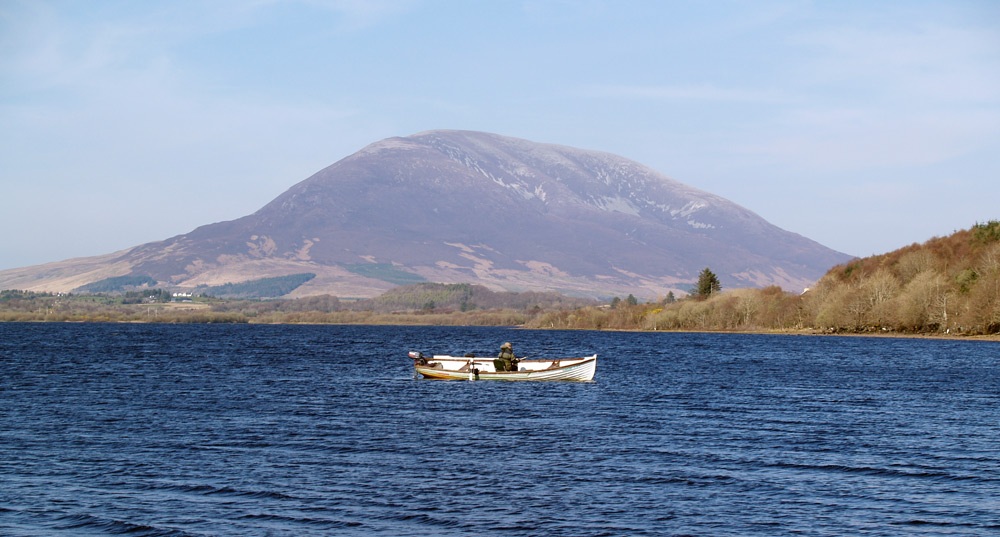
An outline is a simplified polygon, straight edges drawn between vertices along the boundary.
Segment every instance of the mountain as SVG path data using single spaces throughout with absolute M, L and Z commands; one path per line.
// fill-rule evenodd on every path
M 306 281 L 285 296 L 329 294 L 345 297 L 372 297 L 400 284 L 423 281 L 479 283 L 500 291 L 551 290 L 573 295 L 605 297 L 631 294 L 644 299 L 690 290 L 702 268 L 710 267 L 726 288 L 777 285 L 793 291 L 810 285 L 831 267 L 851 257 L 774 226 L 752 212 L 725 199 L 671 179 L 643 165 L 616 155 L 478 132 L 441 130 L 377 141 L 300 182 L 256 212 L 240 219 L 202 226 L 186 234 L 107 255 L 0 272 L 0 288 L 67 291 L 115 277 L 185 291 L 289 275 Z

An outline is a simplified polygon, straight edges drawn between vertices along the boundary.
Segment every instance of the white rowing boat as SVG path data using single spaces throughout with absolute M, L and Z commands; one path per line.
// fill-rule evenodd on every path
M 543 381 L 592 381 L 596 371 L 597 355 L 575 358 L 535 359 L 519 359 L 516 371 L 497 371 L 492 358 L 484 357 L 462 357 L 446 355 L 438 355 L 426 356 L 419 352 L 411 351 L 408 356 L 414 361 L 415 372 L 428 379 L 467 380 Z

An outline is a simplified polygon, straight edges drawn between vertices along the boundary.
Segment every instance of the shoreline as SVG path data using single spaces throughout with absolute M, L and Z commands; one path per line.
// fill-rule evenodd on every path
M 92 323 L 165 324 L 248 324 L 271 325 L 336 325 L 349 326 L 353 325 L 458 327 L 469 326 L 489 326 L 514 329 L 556 331 L 585 331 L 651 333 L 772 335 L 807 337 L 860 337 L 894 339 L 935 339 L 944 340 L 1000 342 L 1000 334 L 986 334 L 972 335 L 929 333 L 908 333 L 892 331 L 868 332 L 863 333 L 851 332 L 830 332 L 812 328 L 792 330 L 785 329 L 729 330 L 663 330 L 584 328 L 556 328 L 530 327 L 522 325 L 502 325 L 411 323 L 347 322 L 256 322 L 252 318 L 238 321 L 224 319 L 221 317 L 201 320 L 182 320 L 162 321 L 153 319 L 103 320 L 66 319 L 62 320 L 29 319 L 17 320 L 0 320 L 0 324 L 11 323 L 59 323 L 82 324 Z
M 614 331 L 644 333 L 674 333 L 721 334 L 772 335 L 834 337 L 861 337 L 895 339 L 934 339 L 967 341 L 971 340 L 1000 342 L 1000 334 L 985 334 L 973 335 L 922 333 L 907 333 L 890 331 L 866 333 L 848 332 L 828 332 L 816 329 L 786 330 L 655 330 L 629 329 L 596 329 L 540 328 L 518 327 L 519 328 L 543 330 L 577 330 Z

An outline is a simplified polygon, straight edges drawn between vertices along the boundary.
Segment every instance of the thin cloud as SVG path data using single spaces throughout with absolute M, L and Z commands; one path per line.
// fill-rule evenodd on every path
M 874 108 L 829 108 L 789 110 L 769 125 L 762 125 L 754 138 L 732 144 L 735 152 L 759 159 L 764 158 L 803 170 L 848 171 L 875 168 L 925 166 L 979 151 L 989 146 L 998 134 L 1000 114 L 993 112 L 984 113 L 947 111 L 927 111 L 917 114 L 899 114 L 894 111 Z
M 388 20 L 392 20 L 413 10 L 419 4 L 414 0 L 258 0 L 251 5 L 258 10 L 265 10 L 277 7 L 299 5 L 325 12 L 334 16 L 334 26 L 338 31 L 351 32 L 365 30 L 378 26 Z
M 751 103 L 786 103 L 793 99 L 789 95 L 776 91 L 743 89 L 739 88 L 724 88 L 709 84 L 698 85 L 595 85 L 584 88 L 581 93 L 586 97 L 597 98 L 630 99 L 662 101 L 695 101 L 718 102 Z
M 923 22 L 918 24 L 889 28 L 867 28 L 833 27 L 796 36 L 793 41 L 801 46 L 813 49 L 810 62 L 802 66 L 803 84 L 819 91 L 841 90 L 842 95 L 851 96 L 850 88 L 865 88 L 863 96 L 868 99 L 881 99 L 896 103 L 914 100 L 933 103 L 996 104 L 1000 101 L 1000 34 L 993 29 L 959 27 Z

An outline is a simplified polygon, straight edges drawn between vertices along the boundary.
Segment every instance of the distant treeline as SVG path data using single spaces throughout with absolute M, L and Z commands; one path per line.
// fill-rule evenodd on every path
M 22 291 L 0 291 L 0 321 L 199 322 L 314 323 L 397 324 L 510 326 L 522 325 L 542 312 L 556 309 L 579 308 L 598 304 L 590 299 L 572 298 L 552 292 L 495 292 L 481 285 L 423 283 L 393 289 L 376 298 L 360 300 L 344 300 L 328 295 L 291 299 L 260 300 L 256 299 L 228 299 L 202 294 L 184 298 L 182 303 L 166 303 L 170 293 L 156 289 L 96 295 L 37 293 Z
M 480 285 L 460 284 L 421 283 L 395 288 L 375 298 L 362 300 L 346 301 L 327 295 L 290 300 L 280 300 L 249 302 L 243 301 L 226 301 L 213 306 L 214 310 L 248 315 L 258 322 L 354 322 L 376 324 L 490 325 L 510 326 L 523 324 L 543 311 L 559 310 L 597 305 L 595 300 L 568 297 L 554 292 L 497 292 Z
M 154 285 L 158 282 L 148 275 L 127 275 L 108 278 L 82 286 L 74 291 L 80 294 L 90 294 L 113 293 L 136 287 Z
M 631 295 L 602 303 L 550 293 L 528 292 L 496 292 L 480 285 L 421 283 L 395 288 L 376 298 L 350 301 L 327 295 L 290 300 L 237 300 L 197 295 L 189 305 L 163 303 L 170 294 L 156 288 L 118 294 L 64 295 L 18 291 L 0 291 L 0 321 L 116 321 L 399 324 L 524 326 L 533 328 L 655 330 L 796 331 L 831 333 L 882 333 L 971 335 L 1000 334 L 1000 221 L 990 221 L 942 238 L 936 238 L 883 255 L 859 259 L 833 268 L 811 289 L 801 294 L 790 294 L 778 288 L 723 290 L 707 267 L 688 296 L 678 299 L 671 293 L 657 302 L 640 303 Z M 257 279 L 257 284 L 297 285 L 309 274 L 266 281 Z
M 264 278 L 240 283 L 227 283 L 219 286 L 201 287 L 195 289 L 195 293 L 221 298 L 258 298 L 279 297 L 291 292 L 303 284 L 316 277 L 315 273 L 302 273 L 284 276 Z
M 302 273 L 283 276 L 262 278 L 238 283 L 227 283 L 216 286 L 200 286 L 194 290 L 193 294 L 205 295 L 220 298 L 263 298 L 278 297 L 288 294 L 303 284 L 316 277 L 315 273 Z M 74 294 L 100 294 L 141 293 L 157 284 L 157 281 L 148 275 L 131 275 L 112 277 L 82 286 L 74 290 Z

